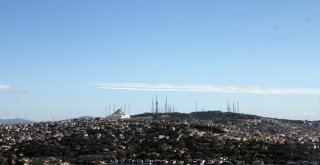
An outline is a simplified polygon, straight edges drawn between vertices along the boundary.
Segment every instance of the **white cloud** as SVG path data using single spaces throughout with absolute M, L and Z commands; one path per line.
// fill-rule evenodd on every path
M 9 91 L 12 89 L 11 86 L 7 85 L 0 84 L 0 92 L 4 92 Z
M 193 85 L 179 84 L 181 85 L 175 84 L 156 84 L 134 83 L 106 83 L 94 82 L 90 82 L 89 85 L 90 86 L 97 88 L 109 89 L 124 90 L 148 91 L 170 91 L 193 92 L 198 92 L 221 93 L 238 93 L 261 94 L 320 94 L 320 88 L 287 88 L 267 87 L 259 87 L 255 86 L 251 87 L 231 86 L 225 86 L 203 85 Z

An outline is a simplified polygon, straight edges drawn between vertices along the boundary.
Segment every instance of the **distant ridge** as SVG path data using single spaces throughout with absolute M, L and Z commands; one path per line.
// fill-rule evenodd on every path
M 0 124 L 13 124 L 28 123 L 33 123 L 35 122 L 28 120 L 19 118 L 15 118 L 13 119 L 0 119 Z
M 276 118 L 266 117 L 255 115 L 240 113 L 229 112 L 225 112 L 218 110 L 211 110 L 209 111 L 199 111 L 187 113 L 177 113 L 179 112 L 173 113 L 161 113 L 157 114 L 151 113 L 146 113 L 133 115 L 132 117 L 153 117 L 166 115 L 177 118 L 184 119 L 193 118 L 191 119 L 207 120 L 211 120 L 220 121 L 218 120 L 225 121 L 231 121 L 247 119 L 252 119 L 250 120 L 257 119 L 271 119 L 285 122 L 302 123 L 308 120 L 302 120 L 286 119 Z M 316 122 L 320 122 L 320 120 L 316 120 L 318 121 L 313 121 Z
M 83 116 L 79 117 L 75 118 L 75 119 L 86 120 L 94 119 L 94 117 L 90 116 Z

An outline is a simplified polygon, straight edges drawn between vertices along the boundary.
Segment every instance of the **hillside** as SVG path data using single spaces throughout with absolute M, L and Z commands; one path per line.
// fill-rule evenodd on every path
M 25 119 L 15 118 L 13 119 L 0 119 L 0 124 L 13 124 L 28 123 L 33 123 L 33 121 L 27 120 Z
M 269 118 L 236 113 L 228 113 L 217 111 L 210 111 L 206 112 L 152 114 L 148 113 L 136 115 L 129 119 L 85 118 L 27 124 L 19 124 L 8 126 L 0 124 L 0 139 L 2 147 L 0 151 L 5 158 L 9 158 L 13 155 L 24 155 L 18 160 L 21 164 L 28 158 L 35 160 L 40 157 L 52 157 L 76 164 L 89 164 L 99 160 L 108 163 L 118 162 L 123 163 L 132 163 L 137 161 L 156 162 L 163 165 L 168 160 L 186 161 L 186 164 L 191 164 L 200 160 L 215 160 L 219 161 L 228 160 L 232 161 L 239 160 L 249 164 L 256 160 L 260 160 L 274 164 L 284 164 L 288 161 L 320 161 L 320 140 L 320 123 L 315 121 L 299 121 Z

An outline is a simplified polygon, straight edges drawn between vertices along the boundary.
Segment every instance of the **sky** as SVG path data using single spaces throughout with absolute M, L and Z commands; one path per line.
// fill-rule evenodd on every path
M 159 1 L 141 0 L 98 0 L 94 1 L 74 0 L 58 0 L 54 1 L 32 0 L 27 1 L 9 0 L 1 0 L 0 5 L 0 118 L 22 118 L 36 121 L 59 120 L 84 116 L 104 116 L 108 105 L 119 107 L 130 104 L 130 114 L 137 114 L 151 111 L 151 100 L 158 95 L 160 107 L 164 105 L 166 96 L 170 105 L 174 105 L 176 110 L 187 113 L 195 110 L 196 101 L 200 110 L 217 110 L 226 111 L 227 103 L 239 102 L 241 113 L 251 114 L 277 118 L 308 120 L 320 120 L 320 75 L 320 1 L 316 0 L 265 0 L 259 1 L 243 0 L 239 1 L 231 0 L 221 1 L 163 0 Z M 107 88 L 108 82 L 122 87 L 121 89 Z M 141 90 L 132 89 L 132 84 L 143 86 Z M 91 83 L 103 83 L 104 87 L 94 87 Z M 158 86 L 168 86 L 170 90 L 161 90 Z M 273 94 L 270 90 L 280 91 Z M 182 86 L 185 90 L 176 90 Z

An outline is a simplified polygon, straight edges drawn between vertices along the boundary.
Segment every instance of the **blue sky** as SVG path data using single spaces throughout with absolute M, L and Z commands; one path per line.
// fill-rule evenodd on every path
M 132 107 L 132 113 L 142 113 L 151 110 L 151 98 L 158 94 L 161 105 L 167 95 L 169 103 L 174 105 L 181 112 L 192 112 L 197 100 L 199 108 L 226 110 L 227 101 L 239 101 L 241 112 L 246 113 L 281 118 L 319 120 L 320 100 L 319 94 L 262 94 L 205 92 L 147 91 L 109 90 L 89 87 L 88 82 L 123 83 L 182 84 L 205 84 L 217 86 L 296 88 L 320 88 L 319 66 L 320 56 L 320 2 L 316 0 L 304 1 L 293 0 L 237 1 L 174 1 L 170 0 L 152 1 L 145 0 L 90 1 L 73 0 L 67 1 L 43 1 L 37 0 L 25 1 L 5 0 L 0 2 L 0 117 L 5 118 L 19 117 L 37 121 L 70 118 L 86 115 L 95 116 L 103 116 L 105 106 L 110 104 L 120 106 L 129 103 Z

